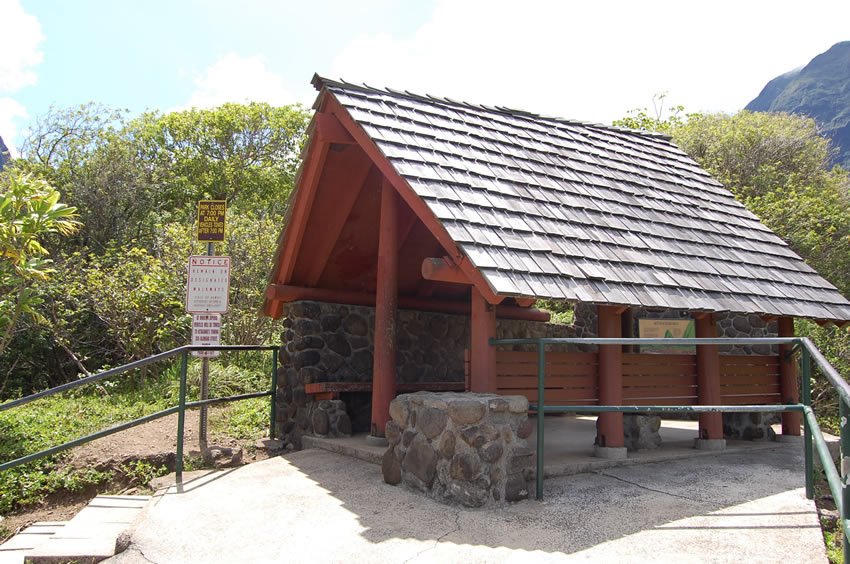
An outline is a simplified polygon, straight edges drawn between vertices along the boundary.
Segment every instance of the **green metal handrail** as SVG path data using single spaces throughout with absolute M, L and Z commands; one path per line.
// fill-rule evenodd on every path
M 25 405 L 34 401 L 143 367 L 167 359 L 181 356 L 181 361 L 178 405 L 173 407 L 120 424 L 53 447 L 0 464 L 0 471 L 5 470 L 46 457 L 100 438 L 173 414 L 178 412 L 177 447 L 175 466 L 175 475 L 178 486 L 182 488 L 185 414 L 186 409 L 260 397 L 270 396 L 270 421 L 269 428 L 270 438 L 275 438 L 275 426 L 277 410 L 276 400 L 278 347 L 263 345 L 239 345 L 195 346 L 189 345 L 177 348 L 114 368 L 65 384 L 21 398 L 0 404 L 0 412 Z M 271 386 L 269 390 L 190 402 L 186 402 L 187 386 L 188 358 L 191 351 L 272 351 Z
M 537 403 L 529 406 L 537 415 L 536 498 L 543 499 L 544 451 L 544 419 L 546 413 L 594 413 L 617 412 L 621 413 L 678 412 L 704 413 L 709 412 L 802 412 L 804 416 L 804 448 L 806 496 L 811 500 L 814 496 L 813 442 L 816 449 L 841 520 L 843 536 L 844 561 L 850 563 L 850 459 L 845 463 L 845 457 L 850 455 L 850 386 L 808 338 L 792 337 L 769 338 L 683 338 L 655 339 L 641 338 L 550 338 L 528 339 L 489 339 L 490 346 L 513 345 L 532 345 L 536 347 L 538 364 Z M 801 379 L 802 383 L 801 403 L 774 405 L 648 406 L 576 405 L 546 406 L 544 389 L 546 345 L 686 345 L 690 346 L 759 344 L 764 345 L 792 345 L 800 350 Z M 812 360 L 838 393 L 841 418 L 841 472 L 836 467 L 811 406 L 811 364 Z

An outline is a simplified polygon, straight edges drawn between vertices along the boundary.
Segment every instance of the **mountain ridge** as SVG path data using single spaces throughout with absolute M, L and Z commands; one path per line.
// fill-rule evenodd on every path
M 806 65 L 778 76 L 767 83 L 758 96 L 744 108 L 751 111 L 784 112 L 799 114 L 814 118 L 822 129 L 823 133 L 831 139 L 836 149 L 834 162 L 850 169 L 850 41 L 844 41 L 835 44 L 826 51 L 816 56 Z

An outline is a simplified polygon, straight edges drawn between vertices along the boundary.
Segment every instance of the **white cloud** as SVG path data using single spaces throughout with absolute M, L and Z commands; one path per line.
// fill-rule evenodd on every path
M 666 91 L 670 102 L 684 104 L 689 111 L 736 111 L 757 95 L 768 80 L 805 62 L 838 41 L 849 39 L 845 23 L 850 20 L 850 3 L 811 0 L 802 11 L 796 1 L 780 0 L 771 3 L 718 0 L 696 3 L 665 0 L 650 3 L 623 1 L 571 2 L 476 0 L 438 0 L 431 18 L 409 37 L 399 38 L 384 34 L 359 36 L 342 50 L 332 65 L 330 77 L 459 98 L 478 103 L 506 105 L 570 118 L 607 122 L 622 116 L 630 109 L 650 105 L 653 94 Z
M 33 85 L 38 81 L 33 67 L 41 63 L 44 58 L 39 45 L 44 39 L 40 24 L 34 16 L 26 13 L 18 0 L 0 0 L 0 94 L 12 94 L 25 87 Z M 13 155 L 17 155 L 17 121 L 27 117 L 26 108 L 14 98 L 0 96 L 0 133 Z
M 13 92 L 36 83 L 38 77 L 32 68 L 42 62 L 44 56 L 39 49 L 39 45 L 44 39 L 40 24 L 34 16 L 26 13 L 18 0 L 0 0 L 0 67 L 0 92 Z
M 205 108 L 214 107 L 226 102 L 250 102 L 255 101 L 281 105 L 291 103 L 293 98 L 282 77 L 267 68 L 263 57 L 259 56 L 244 57 L 231 53 L 221 58 L 206 70 L 204 75 L 194 80 L 195 89 L 186 106 Z
M 8 97 L 0 97 L 0 134 L 13 156 L 17 156 L 18 152 L 16 148 L 17 136 L 17 127 L 15 123 L 16 119 L 25 119 L 28 115 L 25 107 L 15 100 Z

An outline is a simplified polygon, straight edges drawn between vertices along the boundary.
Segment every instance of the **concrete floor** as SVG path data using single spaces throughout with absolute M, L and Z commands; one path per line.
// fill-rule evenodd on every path
M 382 482 L 379 466 L 331 452 L 310 449 L 193 480 L 181 494 L 173 489 L 156 498 L 129 534 L 129 548 L 109 561 L 122 564 L 240 562 L 356 562 L 371 563 L 451 562 L 826 562 L 815 506 L 804 497 L 801 449 L 794 445 L 776 444 L 771 448 L 628 466 L 546 480 L 544 501 L 527 500 L 496 510 L 471 510 L 439 504 L 401 487 L 390 486 Z

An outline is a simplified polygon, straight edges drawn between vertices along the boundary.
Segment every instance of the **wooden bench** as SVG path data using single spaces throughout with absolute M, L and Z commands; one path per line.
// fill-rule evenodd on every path
M 372 382 L 320 382 L 305 384 L 305 393 L 312 396 L 317 400 L 323 400 L 338 399 L 340 393 L 353 392 L 372 392 Z M 407 393 L 419 391 L 456 391 L 461 392 L 465 391 L 465 382 L 432 382 L 400 383 L 396 385 L 398 393 Z

